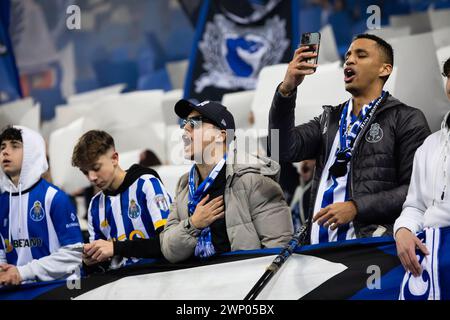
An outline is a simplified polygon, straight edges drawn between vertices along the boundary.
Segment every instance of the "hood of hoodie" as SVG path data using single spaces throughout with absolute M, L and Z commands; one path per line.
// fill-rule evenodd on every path
M 162 182 L 162 181 L 158 174 L 155 170 L 136 164 L 133 164 L 126 172 L 126 174 L 124 180 L 117 190 L 112 191 L 106 190 L 104 192 L 105 195 L 110 196 L 114 196 L 119 194 L 125 191 L 126 190 L 140 177 L 147 174 L 150 174 L 154 176 Z
M 46 156 L 46 149 L 44 140 L 40 134 L 28 128 L 20 126 L 14 126 L 14 128 L 21 130 L 23 147 L 23 158 L 18 187 L 14 185 L 9 177 L 0 168 L 0 188 L 4 191 L 12 193 L 15 193 L 29 189 L 39 181 L 43 173 L 45 173 L 48 169 L 48 164 Z

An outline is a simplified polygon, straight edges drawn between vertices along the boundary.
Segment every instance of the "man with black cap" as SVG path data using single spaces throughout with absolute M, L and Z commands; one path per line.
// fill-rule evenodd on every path
M 258 158 L 251 164 L 236 164 L 236 151 L 228 147 L 234 140 L 235 123 L 232 114 L 219 102 L 205 101 L 196 105 L 186 100 L 180 100 L 175 106 L 175 112 L 182 120 L 183 137 L 185 158 L 195 162 L 189 173 L 182 176 L 178 182 L 175 199 L 171 207 L 167 223 L 161 235 L 161 249 L 166 259 L 172 262 L 178 262 L 194 256 L 203 259 L 225 252 L 283 246 L 291 239 L 293 229 L 290 211 L 283 197 L 283 192 L 277 182 L 279 175 L 279 165 L 268 158 Z

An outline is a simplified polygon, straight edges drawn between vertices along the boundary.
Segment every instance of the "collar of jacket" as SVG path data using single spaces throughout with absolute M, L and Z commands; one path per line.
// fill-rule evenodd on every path
M 401 102 L 390 94 L 388 93 L 383 99 L 380 104 L 380 108 L 375 112 L 375 115 L 380 113 L 388 109 L 402 104 L 402 102 Z M 347 101 L 344 102 L 338 105 L 333 106 L 331 105 L 325 105 L 321 108 L 323 108 L 325 112 L 330 112 L 330 113 L 338 111 L 341 112 L 345 105 Z

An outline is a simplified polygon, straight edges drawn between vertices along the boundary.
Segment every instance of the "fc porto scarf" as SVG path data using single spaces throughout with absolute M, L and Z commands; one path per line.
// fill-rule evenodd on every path
M 346 104 L 342 112 L 339 129 L 340 139 L 340 146 L 336 154 L 336 158 L 334 163 L 330 168 L 329 172 L 334 178 L 345 176 L 347 172 L 347 165 L 351 159 L 354 143 L 360 131 L 365 127 L 372 117 L 386 93 L 384 90 L 380 97 L 379 97 L 363 107 L 356 121 L 352 124 L 347 125 L 347 120 L 349 101 Z
M 205 180 L 195 190 L 195 171 L 196 173 L 195 164 L 191 169 L 189 175 L 189 184 L 188 207 L 189 215 L 192 216 L 195 211 L 197 205 L 206 195 L 206 193 L 213 183 L 226 162 L 226 154 L 213 169 Z M 216 253 L 212 241 L 211 231 L 209 226 L 202 230 L 198 238 L 197 244 L 195 250 L 195 256 L 202 258 L 208 258 Z

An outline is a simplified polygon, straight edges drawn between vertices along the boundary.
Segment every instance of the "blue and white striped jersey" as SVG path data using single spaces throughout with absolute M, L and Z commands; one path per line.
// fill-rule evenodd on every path
M 5 251 L 7 263 L 19 266 L 25 265 L 35 259 L 39 259 L 49 255 L 56 251 L 61 247 L 79 243 L 83 243 L 82 236 L 75 209 L 68 196 L 62 191 L 42 178 L 34 186 L 20 194 L 5 192 L 0 195 L 0 250 Z
M 126 189 L 116 195 L 106 195 L 103 191 L 94 196 L 90 203 L 88 215 L 90 242 L 98 239 L 124 241 L 139 238 L 148 239 L 156 236 L 156 229 L 164 226 L 167 220 L 169 213 L 169 207 L 172 201 L 170 196 L 159 179 L 151 174 L 144 174 L 137 179 Z

